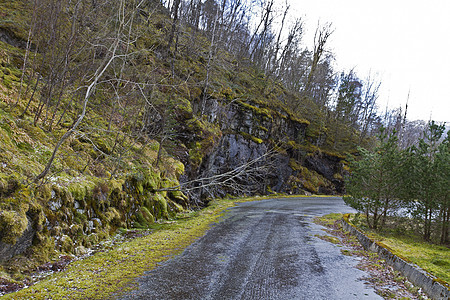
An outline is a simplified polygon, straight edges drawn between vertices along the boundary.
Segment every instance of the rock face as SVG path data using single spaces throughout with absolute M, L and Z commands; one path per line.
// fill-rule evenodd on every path
M 27 42 L 17 37 L 14 33 L 9 30 L 8 30 L 5 28 L 0 28 L 0 41 L 7 43 L 16 47 L 19 48 L 25 49 L 27 46 Z M 31 47 L 34 48 L 34 46 Z
M 325 154 L 319 151 L 311 152 L 306 146 L 306 132 L 309 122 L 292 118 L 288 113 L 281 111 L 277 112 L 269 108 L 263 107 L 253 103 L 234 102 L 226 103 L 211 98 L 205 108 L 209 123 L 216 124 L 220 127 L 220 134 L 217 134 L 217 141 L 211 144 L 202 154 L 201 163 L 195 164 L 189 159 L 184 159 L 187 171 L 183 178 L 184 182 L 195 181 L 195 188 L 192 196 L 204 199 L 215 197 L 222 197 L 227 194 L 238 195 L 266 194 L 272 192 L 299 193 L 317 193 L 332 194 L 343 193 L 342 172 L 342 157 Z M 193 140 L 185 140 L 185 144 L 192 144 Z M 196 143 L 202 144 L 202 141 Z
M 344 185 L 342 179 L 336 178 L 336 174 L 340 174 L 343 173 L 341 160 L 342 158 L 325 154 L 320 154 L 305 158 L 305 167 L 306 167 L 315 171 L 327 179 L 332 182 L 333 186 L 338 194 L 342 194 L 345 193 Z M 327 194 L 334 192 L 332 191 L 323 190 L 323 193 Z
M 28 224 L 25 230 L 17 240 L 14 244 L 6 243 L 0 241 L 0 262 L 5 261 L 11 258 L 16 255 L 22 254 L 32 245 L 32 241 L 36 231 L 32 228 L 30 220 L 29 221 L 27 217 Z

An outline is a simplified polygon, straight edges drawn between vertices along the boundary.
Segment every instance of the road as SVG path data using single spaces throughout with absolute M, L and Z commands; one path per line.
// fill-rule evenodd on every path
M 162 264 L 139 279 L 137 288 L 125 295 L 120 299 L 292 299 L 382 299 L 359 278 L 366 275 L 363 271 L 356 269 L 357 259 L 341 254 L 341 248 L 331 243 L 319 239 L 315 235 L 323 235 L 322 227 L 313 223 L 313 217 L 334 212 L 353 212 L 339 197 L 311 197 L 309 198 L 282 198 L 243 203 L 229 211 L 221 222 L 208 231 L 206 235 L 190 246 L 180 255 Z

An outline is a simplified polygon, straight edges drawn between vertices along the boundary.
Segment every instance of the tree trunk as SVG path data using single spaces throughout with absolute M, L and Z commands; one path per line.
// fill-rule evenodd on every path
M 173 4 L 172 9 L 173 21 L 171 31 L 169 36 L 168 45 L 168 50 L 173 56 L 174 52 L 172 54 L 171 48 L 177 29 L 178 18 L 178 14 L 180 3 L 181 0 L 175 0 Z
M 449 241 L 448 237 L 450 216 L 450 208 L 448 207 L 447 207 L 443 210 L 442 223 L 441 232 L 440 243 L 443 244 L 447 244 Z

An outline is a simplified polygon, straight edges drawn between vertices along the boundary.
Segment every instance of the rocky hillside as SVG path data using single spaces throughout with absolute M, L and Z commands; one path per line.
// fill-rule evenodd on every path
M 209 39 L 200 32 L 181 27 L 175 51 L 167 38 L 173 27 L 167 11 L 155 2 L 150 1 L 134 17 L 132 42 L 113 48 L 126 51 L 126 60 L 114 52 L 107 70 L 105 62 L 109 52 L 102 47 L 85 50 L 83 42 L 103 23 L 99 14 L 93 19 L 82 19 L 90 29 L 67 46 L 70 28 L 66 26 L 59 28 L 58 34 L 65 38 L 45 44 L 45 25 L 29 42 L 29 27 L 35 16 L 27 1 L 9 1 L 0 3 L 0 261 L 2 265 L 0 276 L 20 276 L 16 272 L 47 261 L 59 253 L 82 253 L 120 228 L 147 228 L 151 223 L 173 218 L 184 210 L 206 205 L 211 198 L 218 197 L 277 193 L 296 193 L 343 194 L 344 190 L 342 178 L 346 171 L 345 152 L 332 150 L 333 138 L 324 124 L 325 113 L 309 99 L 288 91 L 277 81 L 266 76 L 248 61 L 242 61 L 217 48 L 212 64 Z M 95 92 L 88 94 L 92 78 L 100 74 L 99 70 L 105 71 L 94 84 Z M 59 55 L 72 59 L 62 67 Z M 59 17 L 64 20 L 70 12 L 64 10 Z M 288 105 L 293 102 L 300 103 L 297 110 Z M 46 166 L 50 166 L 48 172 L 41 177 Z

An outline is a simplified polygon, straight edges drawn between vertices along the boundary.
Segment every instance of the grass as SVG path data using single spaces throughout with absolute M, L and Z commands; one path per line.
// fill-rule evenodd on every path
M 387 246 L 394 251 L 394 254 L 399 254 L 428 272 L 444 281 L 447 287 L 449 287 L 450 277 L 450 250 L 445 246 L 431 244 L 420 240 L 416 237 L 402 236 L 385 233 L 376 233 L 372 232 L 372 236 L 378 241 Z
M 163 224 L 155 224 L 152 232 L 148 235 L 125 242 L 111 250 L 97 253 L 85 259 L 72 262 L 63 272 L 57 273 L 42 281 L 28 288 L 4 296 L 5 299 L 50 299 L 60 299 L 64 298 L 77 299 L 108 299 L 115 295 L 133 288 L 133 279 L 143 275 L 145 271 L 153 269 L 160 263 L 180 253 L 188 246 L 205 233 L 210 227 L 215 222 L 222 216 L 224 210 L 235 205 L 239 201 L 245 201 L 249 199 L 239 200 L 221 200 L 213 201 L 211 205 L 201 211 L 182 216 L 174 221 Z
M 317 218 L 317 219 L 321 225 L 327 226 L 331 226 L 332 225 L 337 221 L 341 219 L 343 215 L 340 213 L 333 213 L 320 217 Z
M 357 268 L 366 272 L 368 276 L 363 278 L 369 285 L 375 289 L 376 293 L 380 295 L 385 299 L 428 299 L 422 291 L 407 280 L 399 271 L 395 271 L 391 266 L 387 264 L 386 260 L 380 258 L 378 254 L 364 249 L 356 237 L 342 228 L 341 222 L 343 214 L 335 213 L 315 218 L 315 222 L 327 228 L 325 231 L 332 236 L 317 236 L 320 238 L 334 244 L 346 247 L 340 251 L 343 255 L 350 256 L 356 256 L 360 258 Z
M 448 247 L 434 244 L 424 241 L 419 232 L 405 229 L 401 232 L 400 230 L 392 230 L 389 228 L 379 231 L 370 230 L 362 226 L 359 226 L 359 221 L 357 224 L 358 228 L 364 231 L 369 236 L 376 241 L 388 247 L 397 255 L 405 258 L 440 279 L 437 280 L 443 282 L 448 288 L 450 281 L 450 252 Z

